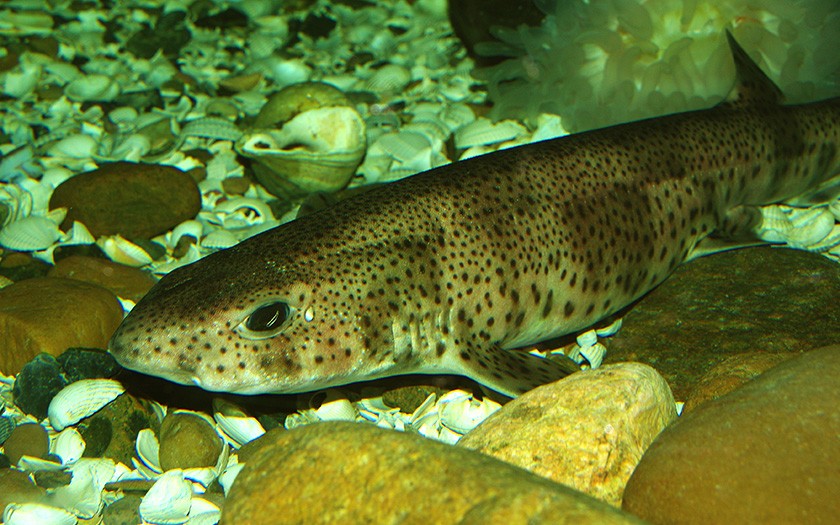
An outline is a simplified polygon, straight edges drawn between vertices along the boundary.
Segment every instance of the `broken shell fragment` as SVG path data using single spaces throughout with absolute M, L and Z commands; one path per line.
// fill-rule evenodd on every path
M 144 522 L 163 525 L 178 524 L 187 522 L 191 503 L 192 494 L 191 483 L 185 479 L 182 471 L 178 469 L 173 469 L 162 475 L 149 490 L 142 499 L 139 510 Z
M 310 110 L 295 117 L 278 130 L 264 130 L 247 133 L 235 146 L 242 155 L 256 159 L 255 173 L 260 183 L 272 194 L 289 199 L 318 191 L 331 192 L 339 190 L 346 186 L 364 156 L 365 148 L 365 124 L 358 112 L 348 107 L 329 107 Z
M 77 521 L 76 517 L 72 514 L 63 509 L 42 504 L 36 503 L 25 503 L 23 504 L 9 504 L 5 509 L 3 513 L 3 522 L 7 525 L 75 525 Z
M 100 74 L 90 74 L 76 79 L 69 83 L 65 88 L 65 93 L 68 99 L 78 102 L 95 101 L 109 101 L 114 99 L 120 92 L 119 86 L 112 77 Z
M 83 379 L 70 384 L 63 388 L 51 401 L 48 410 L 48 415 L 50 423 L 55 430 L 60 432 L 66 428 L 93 414 L 125 392 L 123 386 L 117 381 L 109 379 Z
M 366 130 L 364 120 L 338 89 L 324 83 L 304 83 L 287 87 L 270 98 L 255 120 L 254 129 L 244 134 L 236 143 L 236 149 L 240 154 L 255 160 L 254 170 L 258 180 L 271 194 L 291 200 L 316 191 L 333 192 L 346 186 L 364 156 L 366 145 Z

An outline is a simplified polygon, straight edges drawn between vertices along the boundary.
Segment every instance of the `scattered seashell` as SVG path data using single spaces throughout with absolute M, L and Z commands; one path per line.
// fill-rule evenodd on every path
M 411 79 L 411 72 L 406 68 L 397 64 L 387 64 L 376 70 L 366 82 L 367 89 L 379 93 L 391 93 L 400 92 L 407 87 Z
M 192 495 L 191 483 L 185 479 L 181 470 L 174 469 L 165 473 L 159 478 L 142 499 L 139 509 L 140 514 L 144 521 L 151 524 L 168 525 L 180 524 L 188 521 Z
M 139 431 L 135 443 L 135 450 L 142 464 L 155 475 L 164 473 L 160 466 L 159 455 L 159 442 L 154 432 L 150 429 L 146 428 Z
M 181 238 L 186 236 L 191 237 L 197 241 L 202 238 L 204 227 L 199 221 L 192 219 L 183 222 L 177 226 L 169 233 L 164 236 L 164 243 L 171 248 L 175 248 L 181 240 Z
M 84 440 L 78 430 L 72 427 L 68 427 L 61 431 L 51 442 L 50 452 L 60 458 L 62 465 L 71 465 L 80 459 L 84 452 L 86 445 Z
M 16 504 L 12 504 L 7 505 L 3 513 L 3 523 L 6 525 L 74 525 L 78 522 L 76 516 L 63 509 L 38 503 L 30 503 Z
M 136 267 L 140 267 L 153 262 L 153 260 L 149 254 L 140 247 L 119 235 L 100 237 L 96 242 L 97 246 L 113 261 L 129 266 Z
M 96 101 L 105 102 L 113 100 L 120 92 L 119 86 L 112 77 L 101 74 L 89 74 L 72 81 L 65 88 L 65 94 L 68 99 L 79 102 Z
M 479 118 L 468 124 L 463 126 L 454 132 L 455 144 L 456 148 L 463 149 L 486 145 L 495 144 L 512 140 L 527 135 L 527 129 L 516 121 L 506 120 L 494 124 L 493 122 L 485 118 Z
M 18 461 L 17 465 L 20 469 L 29 472 L 34 472 L 41 471 L 56 472 L 64 469 L 64 465 L 56 461 L 25 455 Z
M 44 217 L 34 215 L 23 218 L 5 226 L 0 231 L 0 244 L 9 250 L 26 251 L 46 250 L 61 238 L 61 231 L 56 223 Z
M 229 466 L 218 478 L 218 482 L 222 487 L 226 496 L 229 491 L 235 479 L 244 466 L 244 463 L 237 463 Z
M 264 428 L 258 420 L 247 415 L 242 409 L 230 402 L 219 398 L 213 398 L 213 404 L 214 412 L 213 417 L 218 427 L 225 437 L 230 438 L 225 441 L 231 442 L 237 447 L 249 442 L 261 436 L 266 432 Z
M 60 246 L 79 245 L 94 244 L 96 240 L 94 237 L 83 223 L 74 220 L 71 228 L 59 243 Z
M 11 434 L 15 426 L 14 421 L 10 418 L 3 415 L 0 419 L 0 445 L 2 445 Z M 4 410 L 0 409 L 0 414 Z
M 124 388 L 118 381 L 110 379 L 83 379 L 70 384 L 63 388 L 51 401 L 48 410 L 48 415 L 50 423 L 55 430 L 60 432 L 66 428 L 93 414 L 112 401 L 124 392 Z
M 213 250 L 225 249 L 234 246 L 240 241 L 233 233 L 227 230 L 216 230 L 203 237 L 200 242 L 201 247 Z
M 96 139 L 89 135 L 80 133 L 65 137 L 49 147 L 46 152 L 47 156 L 59 158 L 81 159 L 85 159 L 94 155 L 98 147 Z
M 108 114 L 108 119 L 120 128 L 124 128 L 135 125 L 138 119 L 139 115 L 138 111 L 134 108 L 129 106 L 123 106 L 112 109 Z
M 355 109 L 348 107 L 329 107 L 309 110 L 296 116 L 276 130 L 267 129 L 247 133 L 235 146 L 242 155 L 255 159 L 263 169 L 254 169 L 258 180 L 270 192 L 280 197 L 291 198 L 318 191 L 330 192 L 339 190 L 346 186 L 364 156 L 366 140 L 364 121 Z
M 15 148 L 5 153 L 0 161 L 0 181 L 6 181 L 11 180 L 24 173 L 21 168 L 34 159 L 35 148 L 30 143 L 25 145 Z
M 0 34 L 13 36 L 36 35 L 47 36 L 53 31 L 53 18 L 49 14 L 35 10 L 28 10 L 17 12 L 6 9 L 0 12 Z
M 322 421 L 355 421 L 357 413 L 352 403 L 346 399 L 336 399 L 324 403 L 318 408 L 314 410 L 315 415 Z
M 234 146 L 240 154 L 255 159 L 254 171 L 259 181 L 272 194 L 286 198 L 292 198 L 316 191 L 335 191 L 345 186 L 364 156 L 366 137 L 364 121 L 342 92 L 333 86 L 320 82 L 304 82 L 289 86 L 271 96 L 265 104 L 255 120 L 253 130 L 247 132 Z
M 220 140 L 225 140 L 234 141 L 238 140 L 242 137 L 243 133 L 234 123 L 227 119 L 219 117 L 205 117 L 188 122 L 181 130 L 180 137 L 187 137 L 192 136 Z
M 502 406 L 488 398 L 479 401 L 467 392 L 456 390 L 441 396 L 439 404 L 440 419 L 442 426 L 462 435 L 470 431 Z
M 116 465 L 113 460 L 105 458 L 82 458 L 68 469 L 72 477 L 69 484 L 52 489 L 51 502 L 71 511 L 77 516 L 86 520 L 94 519 L 100 513 L 104 505 L 102 492 L 106 484 L 112 480 L 116 472 Z
M 606 347 L 600 343 L 596 343 L 592 345 L 580 348 L 579 353 L 589 364 L 591 369 L 599 368 L 606 353 Z
M 576 339 L 577 344 L 581 347 L 586 347 L 591 346 L 597 343 L 598 339 L 595 330 L 589 330 L 582 333 L 577 336 Z
M 189 525 L 216 525 L 221 517 L 221 510 L 218 506 L 203 498 L 195 497 L 192 500 L 189 515 Z

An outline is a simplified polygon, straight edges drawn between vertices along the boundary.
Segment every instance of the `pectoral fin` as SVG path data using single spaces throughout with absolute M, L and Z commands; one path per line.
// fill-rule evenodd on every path
M 541 385 L 559 380 L 579 370 L 579 366 L 570 359 L 560 361 L 550 360 L 515 350 L 505 350 L 496 345 L 486 348 L 465 348 L 447 358 L 444 366 L 450 371 L 467 376 L 503 394 L 514 397 Z

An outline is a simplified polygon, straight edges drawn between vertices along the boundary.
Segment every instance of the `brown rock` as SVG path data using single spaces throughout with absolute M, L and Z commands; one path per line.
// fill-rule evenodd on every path
M 135 454 L 135 443 L 138 432 L 145 428 L 151 428 L 157 435 L 160 427 L 158 419 L 150 405 L 142 400 L 138 399 L 127 392 L 119 396 L 113 401 L 91 416 L 82 420 L 77 427 L 87 444 L 84 456 L 89 457 L 93 456 L 110 458 L 127 465 L 131 465 L 131 459 Z
M 746 353 L 733 356 L 724 360 L 706 373 L 692 389 L 689 393 L 683 408 L 683 415 L 705 402 L 722 396 L 726 394 L 769 369 L 786 360 L 792 358 L 795 354 L 779 353 L 774 354 L 766 353 Z
M 16 465 L 22 456 L 26 455 L 38 458 L 46 458 L 49 451 L 49 439 L 46 429 L 39 424 L 35 423 L 25 423 L 15 427 L 11 434 L 4 444 L 5 453 L 8 457 L 12 465 Z
M 266 441 L 237 477 L 223 509 L 221 525 L 247 525 L 276 524 L 280 515 L 285 523 L 328 523 L 361 524 L 365 523 L 442 524 L 527 523 L 580 524 L 641 523 L 637 520 L 583 494 L 481 454 L 453 447 L 414 435 L 381 429 L 371 425 L 341 422 L 324 422 L 287 431 L 266 433 L 261 439 Z
M 182 469 L 215 466 L 222 449 L 222 441 L 212 425 L 205 420 L 195 414 L 179 412 L 173 412 L 165 417 L 161 424 L 159 457 L 160 465 L 164 471 L 176 468 Z
M 840 344 L 812 351 L 782 363 L 727 395 L 697 407 L 663 432 L 649 448 L 627 485 L 624 498 L 624 509 L 655 523 L 669 524 L 790 523 L 836 523 L 840 510 L 840 453 L 838 438 L 840 434 L 840 389 L 836 383 L 840 371 Z
M 52 194 L 49 205 L 51 209 L 62 207 L 68 208 L 67 216 L 62 226 L 66 231 L 75 220 L 84 223 L 94 236 L 119 234 L 128 238 L 149 238 L 165 232 L 183 221 L 196 217 L 201 205 L 201 195 L 193 179 L 186 173 L 171 166 L 125 162 L 104 164 L 98 169 L 76 175 L 59 185 Z
M 39 353 L 45 352 L 57 357 L 69 347 L 105 348 L 110 337 L 123 318 L 123 311 L 120 304 L 111 292 L 101 287 L 76 280 L 46 277 L 29 279 L 15 283 L 0 290 L 0 371 L 11 375 L 18 373 L 23 365 Z
M 157 281 L 147 273 L 141 270 L 116 263 L 105 259 L 74 255 L 58 261 L 53 269 L 47 274 L 51 277 L 61 277 L 74 279 L 98 285 L 112 291 L 115 295 L 137 302 Z
M 682 401 L 701 377 L 715 365 L 734 354 L 757 351 L 798 354 L 804 349 L 840 343 L 840 302 L 840 266 L 820 255 L 796 250 L 763 247 L 736 250 L 701 258 L 679 267 L 669 279 L 646 296 L 625 315 L 622 329 L 613 337 L 606 340 L 608 351 L 605 362 L 635 361 L 651 365 L 666 378 L 676 399 Z
M 4 508 L 11 503 L 43 503 L 46 499 L 46 491 L 36 486 L 29 478 L 28 474 L 21 471 L 3 467 L 0 471 L 0 508 Z
M 645 450 L 662 429 L 676 418 L 674 400 L 664 379 L 653 368 L 637 363 L 622 363 L 574 374 L 566 379 L 537 388 L 511 401 L 459 441 L 458 445 L 484 453 L 571 487 L 613 505 L 619 506 L 626 482 Z

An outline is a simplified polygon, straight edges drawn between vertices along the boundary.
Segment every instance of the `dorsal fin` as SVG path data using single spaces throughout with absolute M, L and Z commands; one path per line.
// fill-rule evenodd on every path
M 772 105 L 781 104 L 784 98 L 782 92 L 775 84 L 758 66 L 734 38 L 730 32 L 726 29 L 726 35 L 736 68 L 736 83 L 726 100 L 721 104 L 733 107 L 740 107 L 760 105 Z

